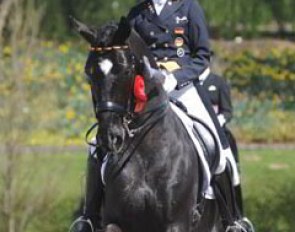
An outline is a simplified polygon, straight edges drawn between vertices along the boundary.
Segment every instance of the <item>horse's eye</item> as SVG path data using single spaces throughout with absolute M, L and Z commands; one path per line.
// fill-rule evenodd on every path
M 85 67 L 85 77 L 88 83 L 90 84 L 91 83 L 91 79 L 94 73 L 94 68 L 92 67 Z
M 91 84 L 91 76 L 86 73 L 85 74 L 84 76 L 88 84 Z
M 86 75 L 90 76 L 93 75 L 93 67 L 85 67 L 85 71 Z

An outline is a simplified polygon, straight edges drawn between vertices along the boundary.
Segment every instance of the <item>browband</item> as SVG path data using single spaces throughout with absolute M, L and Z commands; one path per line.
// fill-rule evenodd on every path
M 101 52 L 105 51 L 118 50 L 124 50 L 129 48 L 129 46 L 127 45 L 121 45 L 123 46 L 118 46 L 102 47 L 90 47 L 90 51 L 94 51 Z

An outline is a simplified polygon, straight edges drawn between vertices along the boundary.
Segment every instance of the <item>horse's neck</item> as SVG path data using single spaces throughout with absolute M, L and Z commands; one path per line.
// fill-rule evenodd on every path
M 151 121 L 154 119 L 151 119 L 150 123 L 143 132 L 138 134 L 138 136 L 143 136 L 139 145 L 145 149 L 140 149 L 139 155 L 138 159 L 143 160 L 150 165 L 147 165 L 152 168 L 153 165 L 158 165 L 155 163 L 164 161 L 169 155 L 169 162 L 174 159 L 178 159 L 180 153 L 177 153 L 177 149 L 183 146 L 178 144 L 189 140 L 187 133 L 184 129 L 181 123 L 172 109 L 169 104 L 164 110 L 164 114 L 160 115 L 156 111 L 155 118 L 158 117 L 156 121 Z M 192 152 L 194 151 L 194 147 L 192 146 Z

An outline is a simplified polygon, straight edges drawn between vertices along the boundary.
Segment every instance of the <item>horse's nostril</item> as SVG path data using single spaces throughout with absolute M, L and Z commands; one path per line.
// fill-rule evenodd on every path
M 122 148 L 124 140 L 124 132 L 123 130 L 121 131 L 109 132 L 108 135 L 108 146 L 110 150 L 117 152 L 119 152 Z
M 114 137 L 113 135 L 111 140 L 113 144 L 120 144 L 122 141 L 122 137 L 118 135 L 114 135 Z
M 121 145 L 123 141 L 122 137 L 118 136 L 116 138 L 116 144 Z

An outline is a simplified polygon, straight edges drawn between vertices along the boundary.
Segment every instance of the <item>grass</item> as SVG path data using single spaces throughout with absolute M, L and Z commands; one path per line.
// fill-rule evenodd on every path
M 294 214 L 295 206 L 295 197 L 294 193 L 295 189 L 295 176 L 293 171 L 295 168 L 295 150 L 264 150 L 243 150 L 241 153 L 242 179 L 247 216 L 253 220 L 258 232 L 294 232 L 295 230 Z
M 241 161 L 242 179 L 247 216 L 253 220 L 258 232 L 295 232 L 295 225 L 293 212 L 295 209 L 295 175 L 292 173 L 295 168 L 295 150 L 270 150 L 262 149 L 260 150 L 242 150 L 240 156 Z M 29 168 L 40 167 L 35 169 L 37 176 L 32 183 L 37 186 L 45 182 L 46 178 L 55 177 L 55 186 L 52 190 L 53 198 L 53 203 L 50 208 L 44 210 L 48 213 L 41 213 L 35 217 L 34 221 L 30 225 L 27 231 L 32 232 L 40 231 L 45 232 L 61 232 L 67 231 L 70 224 L 73 211 L 76 209 L 83 191 L 82 182 L 85 172 L 86 159 L 87 157 L 86 152 L 71 152 L 73 153 L 53 154 L 44 154 L 34 158 L 34 167 Z M 25 163 L 29 163 L 28 159 Z

